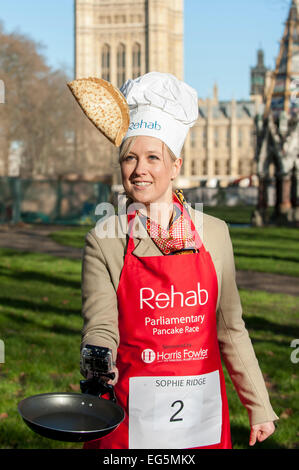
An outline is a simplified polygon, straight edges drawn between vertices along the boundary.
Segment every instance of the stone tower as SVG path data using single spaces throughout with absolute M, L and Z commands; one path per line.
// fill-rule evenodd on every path
M 75 0 L 75 78 L 92 77 L 104 78 L 119 88 L 129 78 L 135 78 L 150 71 L 155 71 L 171 73 L 183 80 L 183 0 Z M 92 125 L 87 123 L 87 131 L 80 126 L 77 136 L 76 160 L 78 167 L 82 169 L 82 174 L 85 179 L 101 180 L 109 183 L 116 184 L 120 183 L 120 174 L 117 162 L 117 149 L 104 138 Z
M 76 12 L 75 69 L 76 78 L 91 76 L 101 77 L 120 87 L 127 78 L 136 77 L 150 71 L 156 71 L 172 73 L 179 79 L 183 79 L 183 0 L 76 0 L 75 5 Z
M 263 50 L 259 49 L 257 52 L 257 62 L 256 66 L 252 67 L 251 68 L 251 87 L 250 94 L 253 95 L 261 95 L 263 98 L 265 94 L 266 83 L 266 79 L 268 70 L 264 63 L 264 54 Z

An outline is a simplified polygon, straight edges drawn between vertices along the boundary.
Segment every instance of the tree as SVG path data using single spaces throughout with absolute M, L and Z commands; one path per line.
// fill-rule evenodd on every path
M 3 172 L 7 176 L 8 168 L 8 161 L 11 145 L 18 142 L 22 149 L 21 177 L 33 177 L 37 175 L 55 176 L 73 170 L 74 164 L 74 112 L 76 112 L 76 106 L 66 85 L 70 78 L 61 70 L 54 70 L 48 66 L 44 57 L 41 52 L 42 46 L 24 35 L 17 33 L 6 34 L 2 25 L 0 23 L 0 79 L 5 83 L 5 103 L 0 105 L 0 158 L 4 161 Z

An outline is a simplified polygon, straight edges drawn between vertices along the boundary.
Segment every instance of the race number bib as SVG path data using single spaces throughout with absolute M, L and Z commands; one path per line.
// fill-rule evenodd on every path
M 219 371 L 195 376 L 133 377 L 129 379 L 129 449 L 174 449 L 198 447 L 211 445 L 219 443 L 221 439 L 222 419 L 222 406 Z

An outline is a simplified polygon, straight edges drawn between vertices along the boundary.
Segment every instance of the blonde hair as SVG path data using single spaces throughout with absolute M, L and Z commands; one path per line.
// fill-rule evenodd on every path
M 127 158 L 126 157 L 129 153 L 137 137 L 138 136 L 131 136 L 126 139 L 122 144 L 119 151 L 119 163 L 121 163 L 123 159 Z M 177 160 L 176 156 L 162 140 L 163 150 L 163 156 L 164 158 L 164 153 L 165 147 L 173 162 Z

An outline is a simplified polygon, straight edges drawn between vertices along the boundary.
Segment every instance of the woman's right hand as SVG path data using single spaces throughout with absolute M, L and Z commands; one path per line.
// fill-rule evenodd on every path
M 118 367 L 114 366 L 111 371 L 111 372 L 115 373 L 115 378 L 113 379 L 111 379 L 105 376 L 101 377 L 103 381 L 110 385 L 116 385 L 117 382 L 119 377 L 119 373 L 117 368 Z M 93 375 L 91 371 L 88 371 L 86 378 L 86 379 L 90 379 L 94 376 Z
M 107 382 L 107 384 L 115 386 L 117 382 L 119 377 L 119 373 L 117 368 L 118 367 L 114 366 L 111 371 L 111 372 L 115 373 L 115 378 L 113 379 L 109 379 Z

